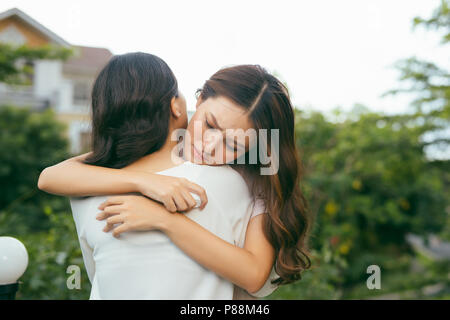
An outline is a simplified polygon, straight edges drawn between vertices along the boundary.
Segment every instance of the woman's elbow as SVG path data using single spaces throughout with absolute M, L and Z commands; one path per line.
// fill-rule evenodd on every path
M 268 277 L 268 275 L 264 272 L 255 272 L 255 274 L 250 277 L 245 289 L 248 293 L 253 294 L 259 291 L 264 285 Z
M 44 191 L 48 191 L 49 187 L 49 174 L 48 169 L 50 168 L 45 168 L 41 173 L 39 177 L 37 185 L 40 190 Z
M 62 185 L 67 182 L 67 173 L 73 172 L 74 165 L 85 158 L 86 154 L 80 156 L 68 159 L 64 161 L 49 167 L 45 168 L 41 173 L 39 177 L 37 185 L 40 190 L 45 191 L 49 193 L 55 194 L 64 195 L 59 193 Z

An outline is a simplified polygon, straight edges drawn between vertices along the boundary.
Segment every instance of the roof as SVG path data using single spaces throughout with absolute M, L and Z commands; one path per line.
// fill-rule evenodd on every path
M 22 11 L 16 8 L 13 8 L 0 13 L 0 20 L 2 20 L 13 16 L 17 17 L 29 25 L 34 28 L 54 43 L 58 44 L 65 47 L 69 47 L 70 45 L 69 43 L 54 33 L 32 18 Z
M 112 56 L 112 54 L 108 49 L 104 48 L 80 46 L 73 46 L 35 20 L 19 9 L 13 8 L 4 12 L 0 13 L 0 20 L 15 16 L 42 34 L 53 43 L 73 49 L 73 55 L 68 60 L 63 63 L 64 71 L 74 73 L 93 74 L 98 72 L 109 60 Z
M 93 47 L 79 46 L 73 46 L 74 53 L 64 64 L 64 71 L 70 72 L 95 73 L 101 69 L 109 60 L 113 55 L 108 49 L 104 48 Z

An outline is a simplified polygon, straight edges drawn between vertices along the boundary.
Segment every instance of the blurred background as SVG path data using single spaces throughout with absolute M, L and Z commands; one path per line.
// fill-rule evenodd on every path
M 66 285 L 68 265 L 84 265 L 67 199 L 45 194 L 37 189 L 37 180 L 41 170 L 73 155 L 89 150 L 89 117 L 90 89 L 97 73 L 113 54 L 141 51 L 157 54 L 172 67 L 192 114 L 195 103 L 194 93 L 207 78 L 221 67 L 242 63 L 261 64 L 287 84 L 296 108 L 296 137 L 305 170 L 302 186 L 316 220 L 310 244 L 314 264 L 298 283 L 281 287 L 268 299 L 450 299 L 450 293 L 450 73 L 450 0 L 347 1 L 132 1 L 123 2 L 91 1 L 66 2 L 1 0 L 0 12 L 0 236 L 11 236 L 23 241 L 29 253 L 29 266 L 23 277 L 17 299 L 85 299 L 89 298 L 90 284 L 83 267 L 81 289 L 69 290 Z M 381 272 L 381 288 L 370 290 L 366 284 L 369 265 L 379 265 Z

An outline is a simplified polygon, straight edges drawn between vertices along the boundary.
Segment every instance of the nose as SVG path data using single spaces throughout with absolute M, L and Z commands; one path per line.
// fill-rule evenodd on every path
M 209 155 L 214 156 L 216 147 L 219 141 L 222 141 L 222 133 L 218 130 L 210 130 L 212 129 L 205 131 L 205 134 L 203 142 L 203 152 Z

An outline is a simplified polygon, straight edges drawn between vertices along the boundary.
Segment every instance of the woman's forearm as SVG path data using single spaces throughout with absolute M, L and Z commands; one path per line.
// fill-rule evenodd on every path
M 220 238 L 193 221 L 182 214 L 172 214 L 170 219 L 168 219 L 158 228 L 167 234 L 175 244 L 189 256 L 205 267 L 211 270 L 251 293 L 258 291 L 264 284 L 269 275 L 273 261 L 273 251 L 271 247 L 261 247 L 259 251 L 252 252 L 244 248 L 238 247 Z
M 265 283 L 273 266 L 275 253 L 273 247 L 264 234 L 263 223 L 264 219 L 262 214 L 253 217 L 247 225 L 244 248 L 233 245 L 217 236 L 183 214 L 169 212 L 160 204 L 141 196 L 127 195 L 111 197 L 99 206 L 99 210 L 103 210 L 97 216 L 98 220 L 106 220 L 105 233 L 112 230 L 113 236 L 119 237 L 121 233 L 132 231 L 161 230 L 171 239 L 173 243 L 193 259 L 203 266 L 251 293 L 257 292 Z
M 102 167 L 85 164 L 82 162 L 87 155 L 83 155 L 69 159 L 51 167 L 46 168 L 41 174 L 39 178 L 38 185 L 39 189 L 54 194 L 68 196 L 89 196 L 123 194 L 136 192 L 163 204 L 170 212 L 181 211 L 186 211 L 191 209 L 198 205 L 201 210 L 207 203 L 207 196 L 205 190 L 200 186 L 186 179 L 177 177 L 162 175 L 155 173 L 128 168 L 116 169 Z M 200 201 L 199 205 L 192 194 L 198 195 Z
M 115 194 L 128 193 L 137 191 L 137 174 L 126 170 L 114 169 L 88 165 L 81 162 L 88 155 L 86 154 L 66 160 L 43 170 L 39 178 L 38 185 L 39 189 L 53 194 L 71 196 L 92 196 L 106 194 Z

